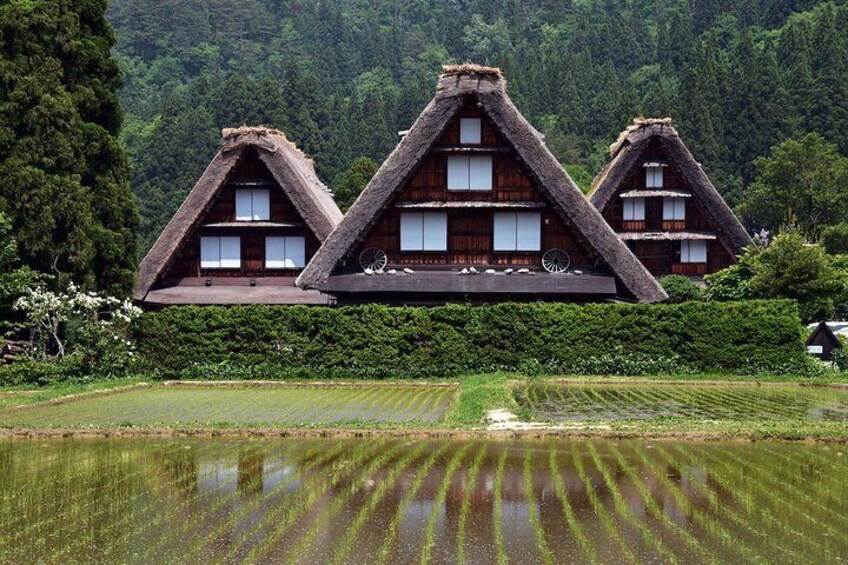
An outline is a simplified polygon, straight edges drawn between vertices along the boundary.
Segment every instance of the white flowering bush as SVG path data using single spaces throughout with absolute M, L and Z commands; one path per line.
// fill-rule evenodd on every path
M 103 376 L 120 376 L 128 370 L 134 361 L 136 353 L 134 345 L 128 338 L 130 322 L 141 314 L 141 310 L 127 300 L 89 291 L 82 291 L 72 283 L 66 291 L 58 293 L 40 287 L 28 289 L 15 303 L 15 308 L 24 314 L 32 345 L 32 355 L 39 361 L 63 361 L 67 359 L 80 363 L 87 373 Z

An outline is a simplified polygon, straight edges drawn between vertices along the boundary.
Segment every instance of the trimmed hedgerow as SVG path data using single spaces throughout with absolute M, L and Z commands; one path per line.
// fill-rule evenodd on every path
M 277 366 L 282 376 L 308 373 L 374 377 L 452 376 L 459 373 L 501 370 L 518 370 L 529 365 L 555 368 L 559 372 L 666 372 L 675 363 L 681 371 L 786 372 L 806 367 L 797 305 L 791 301 L 748 301 L 735 303 L 691 302 L 671 305 L 569 304 L 503 304 L 487 306 L 449 305 L 431 308 L 372 305 L 339 308 L 250 306 L 228 308 L 216 307 L 174 307 L 144 314 L 135 324 L 134 332 L 141 355 L 154 368 L 171 377 L 183 372 L 197 376 L 199 366 L 219 366 L 211 373 L 243 375 L 250 372 L 233 368 L 263 365 L 258 373 L 268 377 Z

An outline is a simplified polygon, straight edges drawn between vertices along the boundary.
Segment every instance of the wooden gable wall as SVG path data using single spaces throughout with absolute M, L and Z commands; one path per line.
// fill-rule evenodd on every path
M 407 184 L 383 212 L 380 218 L 365 240 L 354 253 L 351 263 L 355 264 L 361 251 L 372 247 L 381 249 L 387 254 L 390 265 L 416 266 L 496 266 L 533 267 L 540 266 L 542 253 L 551 248 L 564 249 L 570 254 L 572 266 L 579 268 L 590 264 L 589 257 L 557 213 L 540 193 L 535 183 L 492 123 L 473 102 L 469 102 L 458 113 Z M 444 209 L 448 217 L 448 252 L 400 252 L 400 213 L 407 211 L 433 211 L 437 210 L 403 209 L 397 205 L 425 202 L 513 202 L 532 203 L 539 207 L 524 209 L 467 208 Z M 447 191 L 447 157 L 459 144 L 460 118 L 482 118 L 482 143 L 477 146 L 483 154 L 491 154 L 493 158 L 493 191 Z M 494 252 L 493 247 L 493 219 L 495 211 L 537 212 L 541 214 L 541 252 Z
M 306 262 L 316 253 L 320 245 L 319 240 L 306 224 L 290 199 L 261 161 L 255 151 L 250 150 L 234 168 L 216 196 L 212 200 L 208 210 L 192 230 L 163 277 L 163 282 L 195 277 L 295 277 L 302 269 L 265 269 L 265 236 L 304 236 L 306 243 Z M 212 227 L 207 225 L 235 221 L 235 193 L 237 183 L 260 182 L 268 185 L 270 204 L 270 222 L 295 224 L 291 227 L 256 227 L 248 223 L 235 227 Z M 200 240 L 201 236 L 241 236 L 241 269 L 201 269 L 200 264 Z

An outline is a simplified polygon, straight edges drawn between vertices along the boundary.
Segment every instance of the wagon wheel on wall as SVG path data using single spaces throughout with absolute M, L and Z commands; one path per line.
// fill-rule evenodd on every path
M 550 249 L 543 254 L 542 261 L 542 265 L 545 270 L 550 273 L 564 273 L 570 265 L 570 257 L 568 253 L 561 249 Z
M 387 264 L 387 255 L 382 249 L 376 248 L 367 248 L 361 252 L 359 259 L 359 263 L 362 269 L 365 270 L 377 271 L 385 268 Z

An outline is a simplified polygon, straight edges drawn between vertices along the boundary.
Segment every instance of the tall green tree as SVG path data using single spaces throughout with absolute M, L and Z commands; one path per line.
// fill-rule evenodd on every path
M 341 174 L 335 183 L 333 183 L 332 188 L 335 198 L 342 211 L 347 211 L 377 171 L 379 167 L 375 162 L 367 157 L 360 157 L 354 161 L 350 168 Z
M 0 208 L 11 220 L 22 261 L 38 271 L 60 274 L 59 279 L 71 278 L 88 287 L 105 289 L 116 294 L 130 291 L 136 265 L 136 243 L 133 231 L 138 219 L 129 186 L 129 170 L 125 155 L 116 137 L 122 121 L 117 95 L 122 76 L 110 50 L 114 44 L 113 32 L 104 18 L 107 0 L 9 0 L 0 5 Z

